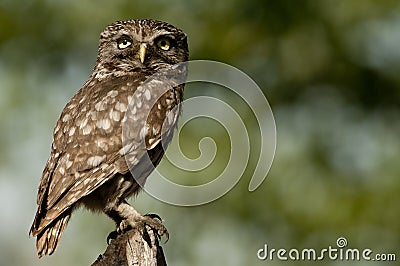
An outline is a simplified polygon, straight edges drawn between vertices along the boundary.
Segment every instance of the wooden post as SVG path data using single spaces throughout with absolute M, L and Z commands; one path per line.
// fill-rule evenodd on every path
M 162 248 L 159 244 L 159 238 L 156 232 L 153 231 L 150 227 L 146 226 L 146 230 L 133 229 L 126 232 L 120 235 L 115 239 L 111 241 L 106 250 L 103 254 L 99 256 L 92 266 L 163 266 L 167 265 Z

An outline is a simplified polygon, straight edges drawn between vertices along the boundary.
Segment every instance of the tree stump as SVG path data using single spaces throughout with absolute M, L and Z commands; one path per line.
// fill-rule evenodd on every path
M 117 238 L 111 241 L 104 253 L 99 256 L 92 266 L 136 266 L 134 265 L 143 266 L 167 266 L 162 248 L 159 244 L 159 237 L 156 232 L 151 229 L 150 227 L 146 226 L 142 233 L 140 229 L 132 229 L 117 236 Z

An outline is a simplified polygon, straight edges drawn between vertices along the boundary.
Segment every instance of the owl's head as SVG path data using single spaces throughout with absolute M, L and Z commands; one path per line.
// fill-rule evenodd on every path
M 101 33 L 100 40 L 99 49 L 95 71 L 100 71 L 104 73 L 125 73 L 138 70 L 151 70 L 156 71 L 162 68 L 179 63 L 184 62 L 188 60 L 188 53 L 187 36 L 183 31 L 167 23 L 159 21 L 146 19 L 144 20 L 138 20 L 118 21 L 110 25 Z

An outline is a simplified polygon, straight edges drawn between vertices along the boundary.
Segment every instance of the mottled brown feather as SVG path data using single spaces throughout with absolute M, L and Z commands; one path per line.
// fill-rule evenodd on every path
M 93 73 L 85 84 L 69 102 L 63 110 L 55 126 L 51 153 L 42 175 L 39 187 L 37 200 L 38 208 L 30 231 L 32 235 L 37 237 L 38 256 L 53 254 L 73 210 L 82 204 L 93 210 L 105 211 L 106 204 L 115 200 L 123 200 L 109 198 L 119 196 L 126 197 L 136 193 L 140 188 L 132 176 L 145 180 L 164 155 L 164 149 L 171 139 L 181 108 L 173 109 L 181 103 L 183 90 L 182 77 L 186 77 L 186 67 L 176 80 L 171 73 L 158 75 L 155 82 L 149 82 L 147 87 L 142 83 L 157 72 L 188 59 L 186 35 L 180 30 L 167 23 L 150 20 L 132 20 L 113 23 L 101 33 L 98 58 Z M 167 52 L 157 49 L 155 39 L 166 34 L 171 40 L 171 50 Z M 135 54 L 141 41 L 147 43 L 148 51 L 145 63 L 141 63 Z M 118 39 L 123 35 L 132 38 L 133 46 L 125 50 L 117 48 Z M 130 185 L 118 194 L 119 184 L 121 176 Z M 129 126 L 123 133 L 123 118 Z M 167 128 L 162 129 L 163 121 L 168 119 Z M 153 105 L 156 95 L 163 95 Z

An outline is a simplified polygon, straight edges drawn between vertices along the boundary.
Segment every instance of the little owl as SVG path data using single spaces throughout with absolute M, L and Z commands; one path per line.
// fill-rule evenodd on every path
M 55 126 L 51 153 L 41 177 L 37 198 L 38 208 L 30 232 L 35 237 L 38 256 L 51 255 L 55 250 L 73 211 L 81 205 L 91 210 L 103 212 L 115 221 L 118 233 L 133 227 L 148 225 L 160 235 L 167 234 L 166 229 L 154 215 L 142 216 L 124 200 L 128 197 L 137 194 L 147 177 L 160 161 L 176 127 L 182 101 L 188 51 L 187 38 L 184 32 L 169 24 L 153 20 L 130 20 L 116 22 L 110 25 L 101 33 L 96 64 L 89 79 L 64 108 Z

